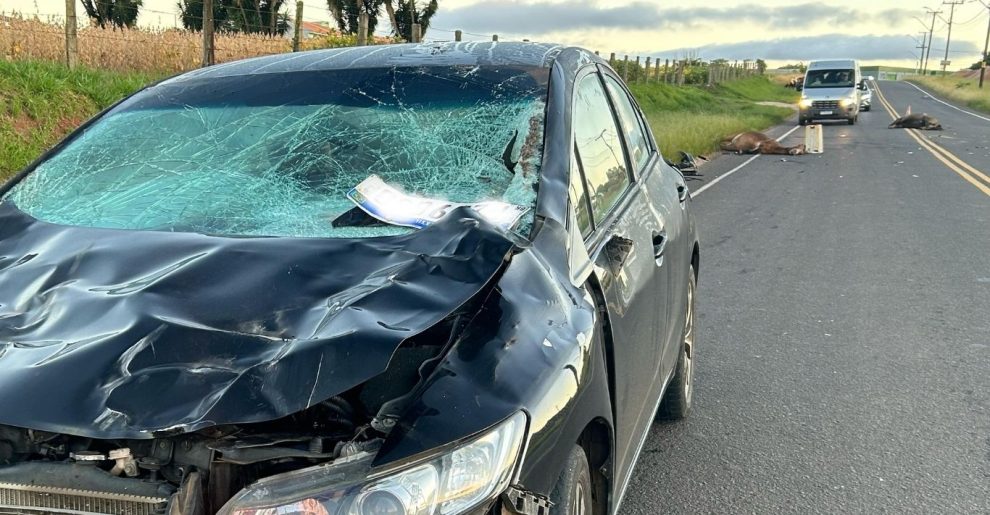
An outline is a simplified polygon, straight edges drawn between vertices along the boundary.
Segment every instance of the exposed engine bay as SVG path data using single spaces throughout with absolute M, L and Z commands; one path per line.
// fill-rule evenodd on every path
M 263 477 L 377 451 L 421 381 L 428 376 L 456 335 L 464 317 L 455 314 L 443 323 L 398 348 L 386 371 L 372 380 L 293 415 L 264 423 L 216 426 L 194 432 L 151 439 L 103 440 L 0 425 L 0 513 L 17 506 L 17 513 L 48 513 L 57 509 L 63 513 L 194 514 L 215 513 L 243 487 Z

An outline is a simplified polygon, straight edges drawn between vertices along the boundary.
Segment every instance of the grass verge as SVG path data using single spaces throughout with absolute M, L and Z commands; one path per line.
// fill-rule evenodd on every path
M 43 61 L 0 61 L 0 182 L 7 179 L 88 118 L 114 102 L 159 77 L 153 74 L 112 72 L 82 68 L 70 71 L 58 63 Z M 756 101 L 796 102 L 796 93 L 761 77 L 752 77 L 709 88 L 689 86 L 677 87 L 664 84 L 632 84 L 631 89 L 641 105 L 656 135 L 663 154 L 673 159 L 681 149 L 696 155 L 703 155 L 717 150 L 717 142 L 727 135 L 747 130 L 761 130 L 781 122 L 793 113 L 790 109 L 755 104 Z
M 71 71 L 57 63 L 43 61 L 0 61 L 0 181 L 5 180 L 28 164 L 65 135 L 94 114 L 144 85 L 159 77 L 138 73 L 107 72 L 81 68 Z
M 717 150 L 717 142 L 728 135 L 749 130 L 762 130 L 782 122 L 793 114 L 793 109 L 755 104 L 762 101 L 794 104 L 799 97 L 795 91 L 774 83 L 763 77 L 752 77 L 723 84 L 713 88 L 691 87 L 676 87 L 664 84 L 634 84 L 629 87 L 640 104 L 654 132 L 663 155 L 671 159 L 681 150 L 697 155 L 709 154 Z
M 920 86 L 941 97 L 986 113 L 990 113 L 990 77 L 985 77 L 984 89 L 978 89 L 978 78 L 966 78 L 951 76 L 942 77 L 928 76 L 911 77 L 910 81 L 916 83 Z

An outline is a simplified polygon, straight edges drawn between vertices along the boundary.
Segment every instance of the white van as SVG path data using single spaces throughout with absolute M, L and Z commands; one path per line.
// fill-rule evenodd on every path
M 847 120 L 851 126 L 857 121 L 862 102 L 862 93 L 866 85 L 862 77 L 858 61 L 852 59 L 812 60 L 805 75 L 800 103 L 799 121 L 802 126 L 818 119 L 833 120 Z

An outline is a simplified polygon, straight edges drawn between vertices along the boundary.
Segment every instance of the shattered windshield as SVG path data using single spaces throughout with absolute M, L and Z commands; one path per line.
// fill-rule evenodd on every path
M 548 76 L 547 69 L 512 66 L 446 66 L 314 71 L 168 81 L 130 98 L 40 165 L 5 196 L 20 209 L 44 221 L 77 226 L 193 232 L 224 235 L 314 237 L 357 237 L 393 234 L 410 231 L 355 215 L 355 205 L 346 194 L 371 175 L 406 193 L 453 202 L 471 203 L 494 200 L 528 208 L 516 228 L 523 232 L 531 223 L 542 151 L 544 111 Z

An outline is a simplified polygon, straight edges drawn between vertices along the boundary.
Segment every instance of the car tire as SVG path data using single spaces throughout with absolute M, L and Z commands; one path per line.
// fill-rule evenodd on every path
M 810 120 L 804 119 L 799 119 L 799 124 L 800 126 L 804 126 L 808 125 L 809 121 Z
M 853 125 L 857 122 L 856 117 L 854 117 L 848 119 L 848 123 L 849 125 Z
M 680 420 L 688 417 L 692 409 L 695 338 L 696 296 L 696 275 L 693 266 L 689 268 L 688 299 L 686 306 L 685 323 L 682 332 L 682 343 L 674 377 L 668 387 L 658 413 L 658 419 L 663 420 Z
M 593 515 L 594 511 L 590 468 L 587 456 L 583 448 L 576 444 L 571 450 L 564 467 L 550 496 L 551 505 L 550 515 Z
M 861 110 L 868 112 L 871 110 L 871 106 L 866 106 Z

